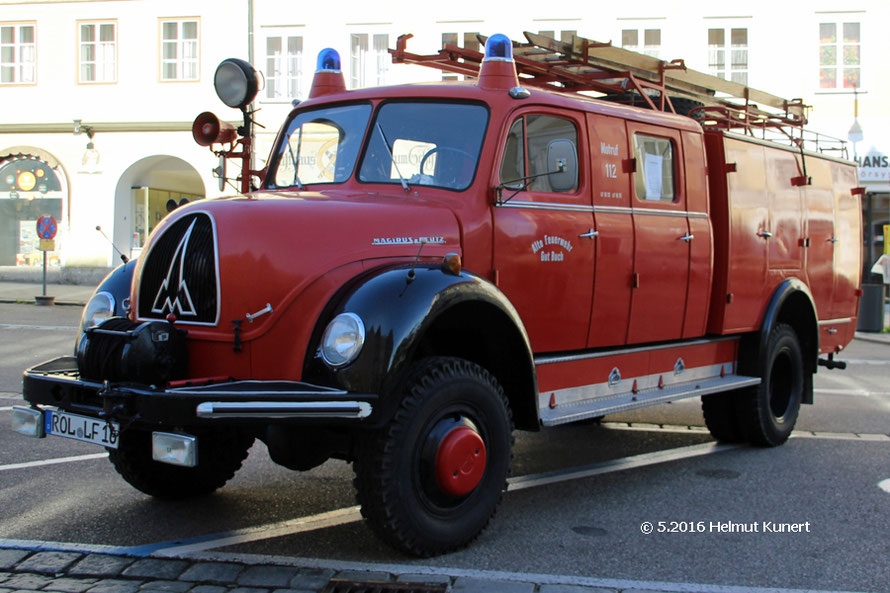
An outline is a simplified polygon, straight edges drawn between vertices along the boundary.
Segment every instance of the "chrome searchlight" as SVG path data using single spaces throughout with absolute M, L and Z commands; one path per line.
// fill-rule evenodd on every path
M 214 87 L 221 101 L 229 107 L 240 109 L 246 108 L 255 98 L 259 90 L 259 74 L 248 62 L 235 58 L 229 58 L 220 63 L 214 77 Z

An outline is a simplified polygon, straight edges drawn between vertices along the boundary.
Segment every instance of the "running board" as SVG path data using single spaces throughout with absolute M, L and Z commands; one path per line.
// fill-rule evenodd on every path
M 657 386 L 639 389 L 637 381 L 627 380 L 607 384 L 584 386 L 539 394 L 539 408 L 541 421 L 544 426 L 553 426 L 673 401 L 754 386 L 762 383 L 760 378 L 730 374 L 700 379 L 661 387 Z

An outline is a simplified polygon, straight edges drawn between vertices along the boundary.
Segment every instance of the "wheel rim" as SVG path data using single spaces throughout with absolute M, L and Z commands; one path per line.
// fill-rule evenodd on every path
M 465 413 L 453 411 L 433 422 L 422 447 L 416 467 L 418 492 L 425 505 L 434 513 L 446 515 L 463 505 L 477 490 L 484 481 L 488 460 L 488 449 L 484 433 Z
M 791 405 L 795 388 L 796 378 L 794 374 L 794 365 L 790 352 L 784 350 L 776 355 L 770 374 L 770 408 L 773 415 L 778 421 L 782 421 L 788 412 Z
M 481 481 L 484 474 L 486 462 L 486 448 L 481 436 L 469 426 L 463 425 L 451 429 L 440 442 L 436 455 L 435 468 L 436 479 L 439 486 L 446 494 L 457 497 L 465 496 L 474 490 Z

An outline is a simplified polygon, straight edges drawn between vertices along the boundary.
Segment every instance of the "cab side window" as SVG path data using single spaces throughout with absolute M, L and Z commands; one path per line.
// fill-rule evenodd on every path
M 674 202 L 676 197 L 675 186 L 675 168 L 672 143 L 670 139 L 638 134 L 634 134 L 634 154 L 636 161 L 636 169 L 634 175 L 634 182 L 636 197 L 641 200 L 652 201 Z
M 546 115 L 524 115 L 515 120 L 511 126 L 506 139 L 504 154 L 500 170 L 500 180 L 507 188 L 524 189 L 532 191 L 562 193 L 574 193 L 578 188 L 577 171 L 577 156 L 578 134 L 574 124 L 568 119 Z M 566 173 L 559 174 L 559 164 L 566 165 L 566 160 L 569 160 L 571 178 L 566 183 Z M 568 146 L 571 153 L 571 158 L 558 158 L 564 154 Z

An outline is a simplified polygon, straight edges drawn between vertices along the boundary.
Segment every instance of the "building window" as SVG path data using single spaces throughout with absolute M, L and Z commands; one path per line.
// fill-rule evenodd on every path
M 36 84 L 36 24 L 2 24 L 0 28 L 0 84 Z
M 266 99 L 300 99 L 300 92 L 303 76 L 302 64 L 303 56 L 303 38 L 299 36 L 275 36 L 266 38 Z
M 377 86 L 385 84 L 387 73 L 392 62 L 388 52 L 389 34 L 374 34 L 370 36 L 366 34 L 351 34 L 351 67 L 350 76 L 351 88 L 361 88 L 367 86 Z
M 577 34 L 577 30 L 565 30 L 559 31 L 559 36 L 557 37 L 555 30 L 540 30 L 539 33 L 540 35 L 556 39 L 558 38 L 561 42 L 566 43 L 572 43 L 573 39 Z
M 79 83 L 107 83 L 116 82 L 116 30 L 117 26 L 115 22 L 80 22 L 79 27 Z
M 479 32 L 465 32 L 461 33 L 453 32 L 442 33 L 442 49 L 447 45 L 451 45 L 464 48 L 470 50 L 480 52 L 484 51 L 478 38 Z M 465 79 L 464 77 L 449 73 L 443 73 L 441 80 L 452 80 L 450 81 Z
M 712 74 L 720 78 L 727 79 L 744 85 L 748 85 L 748 33 L 746 28 L 733 28 L 729 29 L 716 28 L 708 30 L 709 62 L 709 67 Z
M 661 29 L 624 29 L 622 32 L 622 48 L 644 54 L 656 58 L 660 58 L 661 40 Z M 640 41 L 643 42 L 641 47 Z
M 161 81 L 195 81 L 199 79 L 199 29 L 197 20 L 161 20 Z
M 838 22 L 820 23 L 819 28 L 820 39 L 819 44 L 819 85 L 821 89 L 843 89 L 858 88 L 862 87 L 861 74 L 861 52 L 860 23 Z

